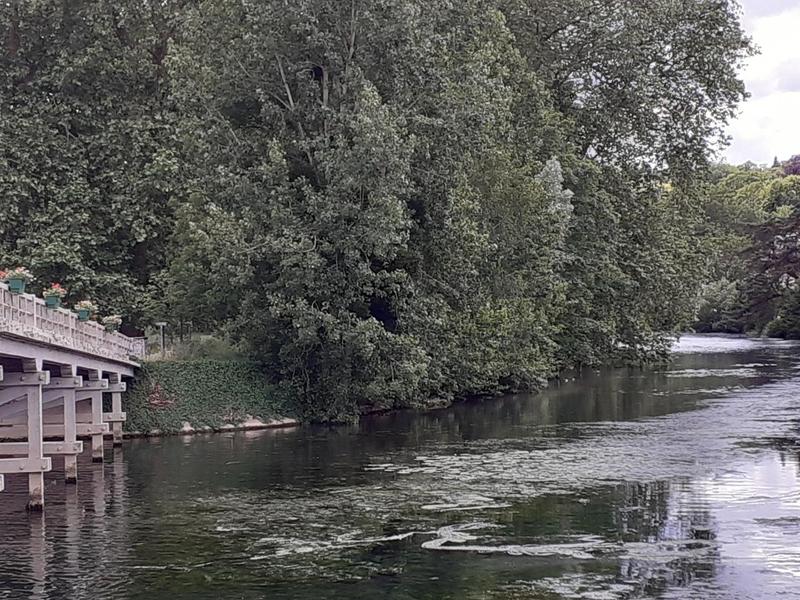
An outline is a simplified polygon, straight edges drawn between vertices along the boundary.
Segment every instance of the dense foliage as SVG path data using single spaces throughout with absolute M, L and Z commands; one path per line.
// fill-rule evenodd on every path
M 306 415 L 328 419 L 352 418 L 362 406 L 385 407 L 531 387 L 560 368 L 623 358 L 642 361 L 662 353 L 668 335 L 691 321 L 708 252 L 694 240 L 706 224 L 694 184 L 744 91 L 735 69 L 751 49 L 740 28 L 736 4 L 722 0 L 659 0 L 643 4 L 591 0 L 312 0 L 12 1 L 0 7 L 5 48 L 0 96 L 0 193 L 9 207 L 0 225 L 0 264 L 27 263 L 43 281 L 57 277 L 73 290 L 87 292 L 144 326 L 153 320 L 192 321 L 196 327 L 223 332 L 268 366 L 269 376 L 294 394 Z
M 68 288 L 73 299 L 89 296 L 101 298 L 108 312 L 125 313 L 130 319 L 143 318 L 145 291 L 153 273 L 165 265 L 165 245 L 173 229 L 170 178 L 177 167 L 169 123 L 164 65 L 169 31 L 143 3 L 9 1 L 0 7 L 0 38 L 6 41 L 0 59 L 0 197 L 3 203 L 0 224 L 0 265 L 26 264 L 39 278 L 40 287 L 57 280 Z
M 797 173 L 798 156 L 767 169 L 749 164 L 738 167 L 720 167 L 715 178 L 707 188 L 708 245 L 714 258 L 708 284 L 703 287 L 695 330 L 707 332 L 747 333 L 800 339 L 800 293 L 797 282 L 800 272 L 800 255 L 798 251 L 798 233 L 800 229 L 800 177 Z

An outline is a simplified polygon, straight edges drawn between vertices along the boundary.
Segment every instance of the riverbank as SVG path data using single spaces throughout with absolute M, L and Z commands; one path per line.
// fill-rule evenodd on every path
M 291 398 L 266 381 L 261 366 L 257 363 L 240 359 L 202 359 L 146 361 L 131 388 L 126 401 L 127 420 L 123 437 L 131 438 L 256 430 L 299 426 L 306 421 Z M 360 417 L 406 411 L 421 413 L 446 409 L 458 403 L 503 396 L 498 394 L 449 399 L 431 399 L 413 406 L 397 407 L 362 407 Z M 719 345 L 730 340 L 729 345 L 735 345 L 745 338 L 740 335 L 717 335 L 709 337 L 689 335 L 704 347 L 712 343 Z M 570 368 L 552 378 L 541 388 L 526 393 L 538 393 L 552 385 L 559 386 L 580 376 L 580 372 Z M 693 343 L 689 341 L 682 344 L 684 350 L 692 351 Z
M 257 363 L 242 361 L 204 359 L 180 361 L 149 361 L 144 363 L 126 398 L 126 409 L 125 437 L 190 434 L 220 431 L 243 430 L 293 426 L 298 424 L 297 416 L 286 398 L 273 386 L 267 382 Z

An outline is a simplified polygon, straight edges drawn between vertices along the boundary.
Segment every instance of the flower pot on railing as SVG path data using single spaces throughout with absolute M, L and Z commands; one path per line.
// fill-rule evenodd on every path
M 84 322 L 88 321 L 93 313 L 96 312 L 97 308 L 92 302 L 87 300 L 84 300 L 77 303 L 74 308 L 78 316 L 78 320 Z
M 9 271 L 0 273 L 0 280 L 1 280 L 7 283 L 9 291 L 13 294 L 21 294 L 25 292 L 26 285 L 34 279 L 33 275 L 24 267 L 18 267 Z
M 47 308 L 56 309 L 60 308 L 62 299 L 66 295 L 67 291 L 58 283 L 54 283 L 42 293 L 43 294 Z
M 23 294 L 25 291 L 27 282 L 23 279 L 16 278 L 6 279 L 9 291 L 13 294 Z
M 117 332 L 122 322 L 122 318 L 118 315 L 111 315 L 103 318 L 102 323 L 105 327 L 106 331 L 111 332 Z

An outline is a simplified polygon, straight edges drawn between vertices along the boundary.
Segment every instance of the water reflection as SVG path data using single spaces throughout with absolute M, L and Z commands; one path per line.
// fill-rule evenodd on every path
M 25 487 L 10 480 L 11 491 L 0 496 L 0 598 L 253 598 L 367 597 L 372 598 L 786 598 L 800 588 L 800 463 L 798 459 L 798 362 L 795 345 L 728 338 L 688 338 L 674 363 L 667 368 L 607 370 L 572 375 L 542 394 L 472 402 L 442 411 L 371 416 L 354 427 L 324 427 L 132 441 L 99 466 L 81 456 L 79 488 L 62 486 L 60 473 L 48 474 L 48 505 L 44 518 L 32 519 L 22 513 Z

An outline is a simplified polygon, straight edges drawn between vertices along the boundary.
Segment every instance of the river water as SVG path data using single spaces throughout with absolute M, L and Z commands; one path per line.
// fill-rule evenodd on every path
M 677 346 L 674 362 L 665 368 L 592 371 L 540 394 L 474 402 L 427 414 L 401 413 L 369 417 L 356 427 L 321 427 L 129 441 L 98 466 L 81 456 L 79 486 L 64 487 L 59 469 L 48 475 L 45 516 L 25 514 L 25 479 L 11 476 L 0 498 L 0 599 L 312 598 L 459 599 L 731 599 L 800 598 L 800 347 L 789 343 L 738 338 L 688 336 Z

